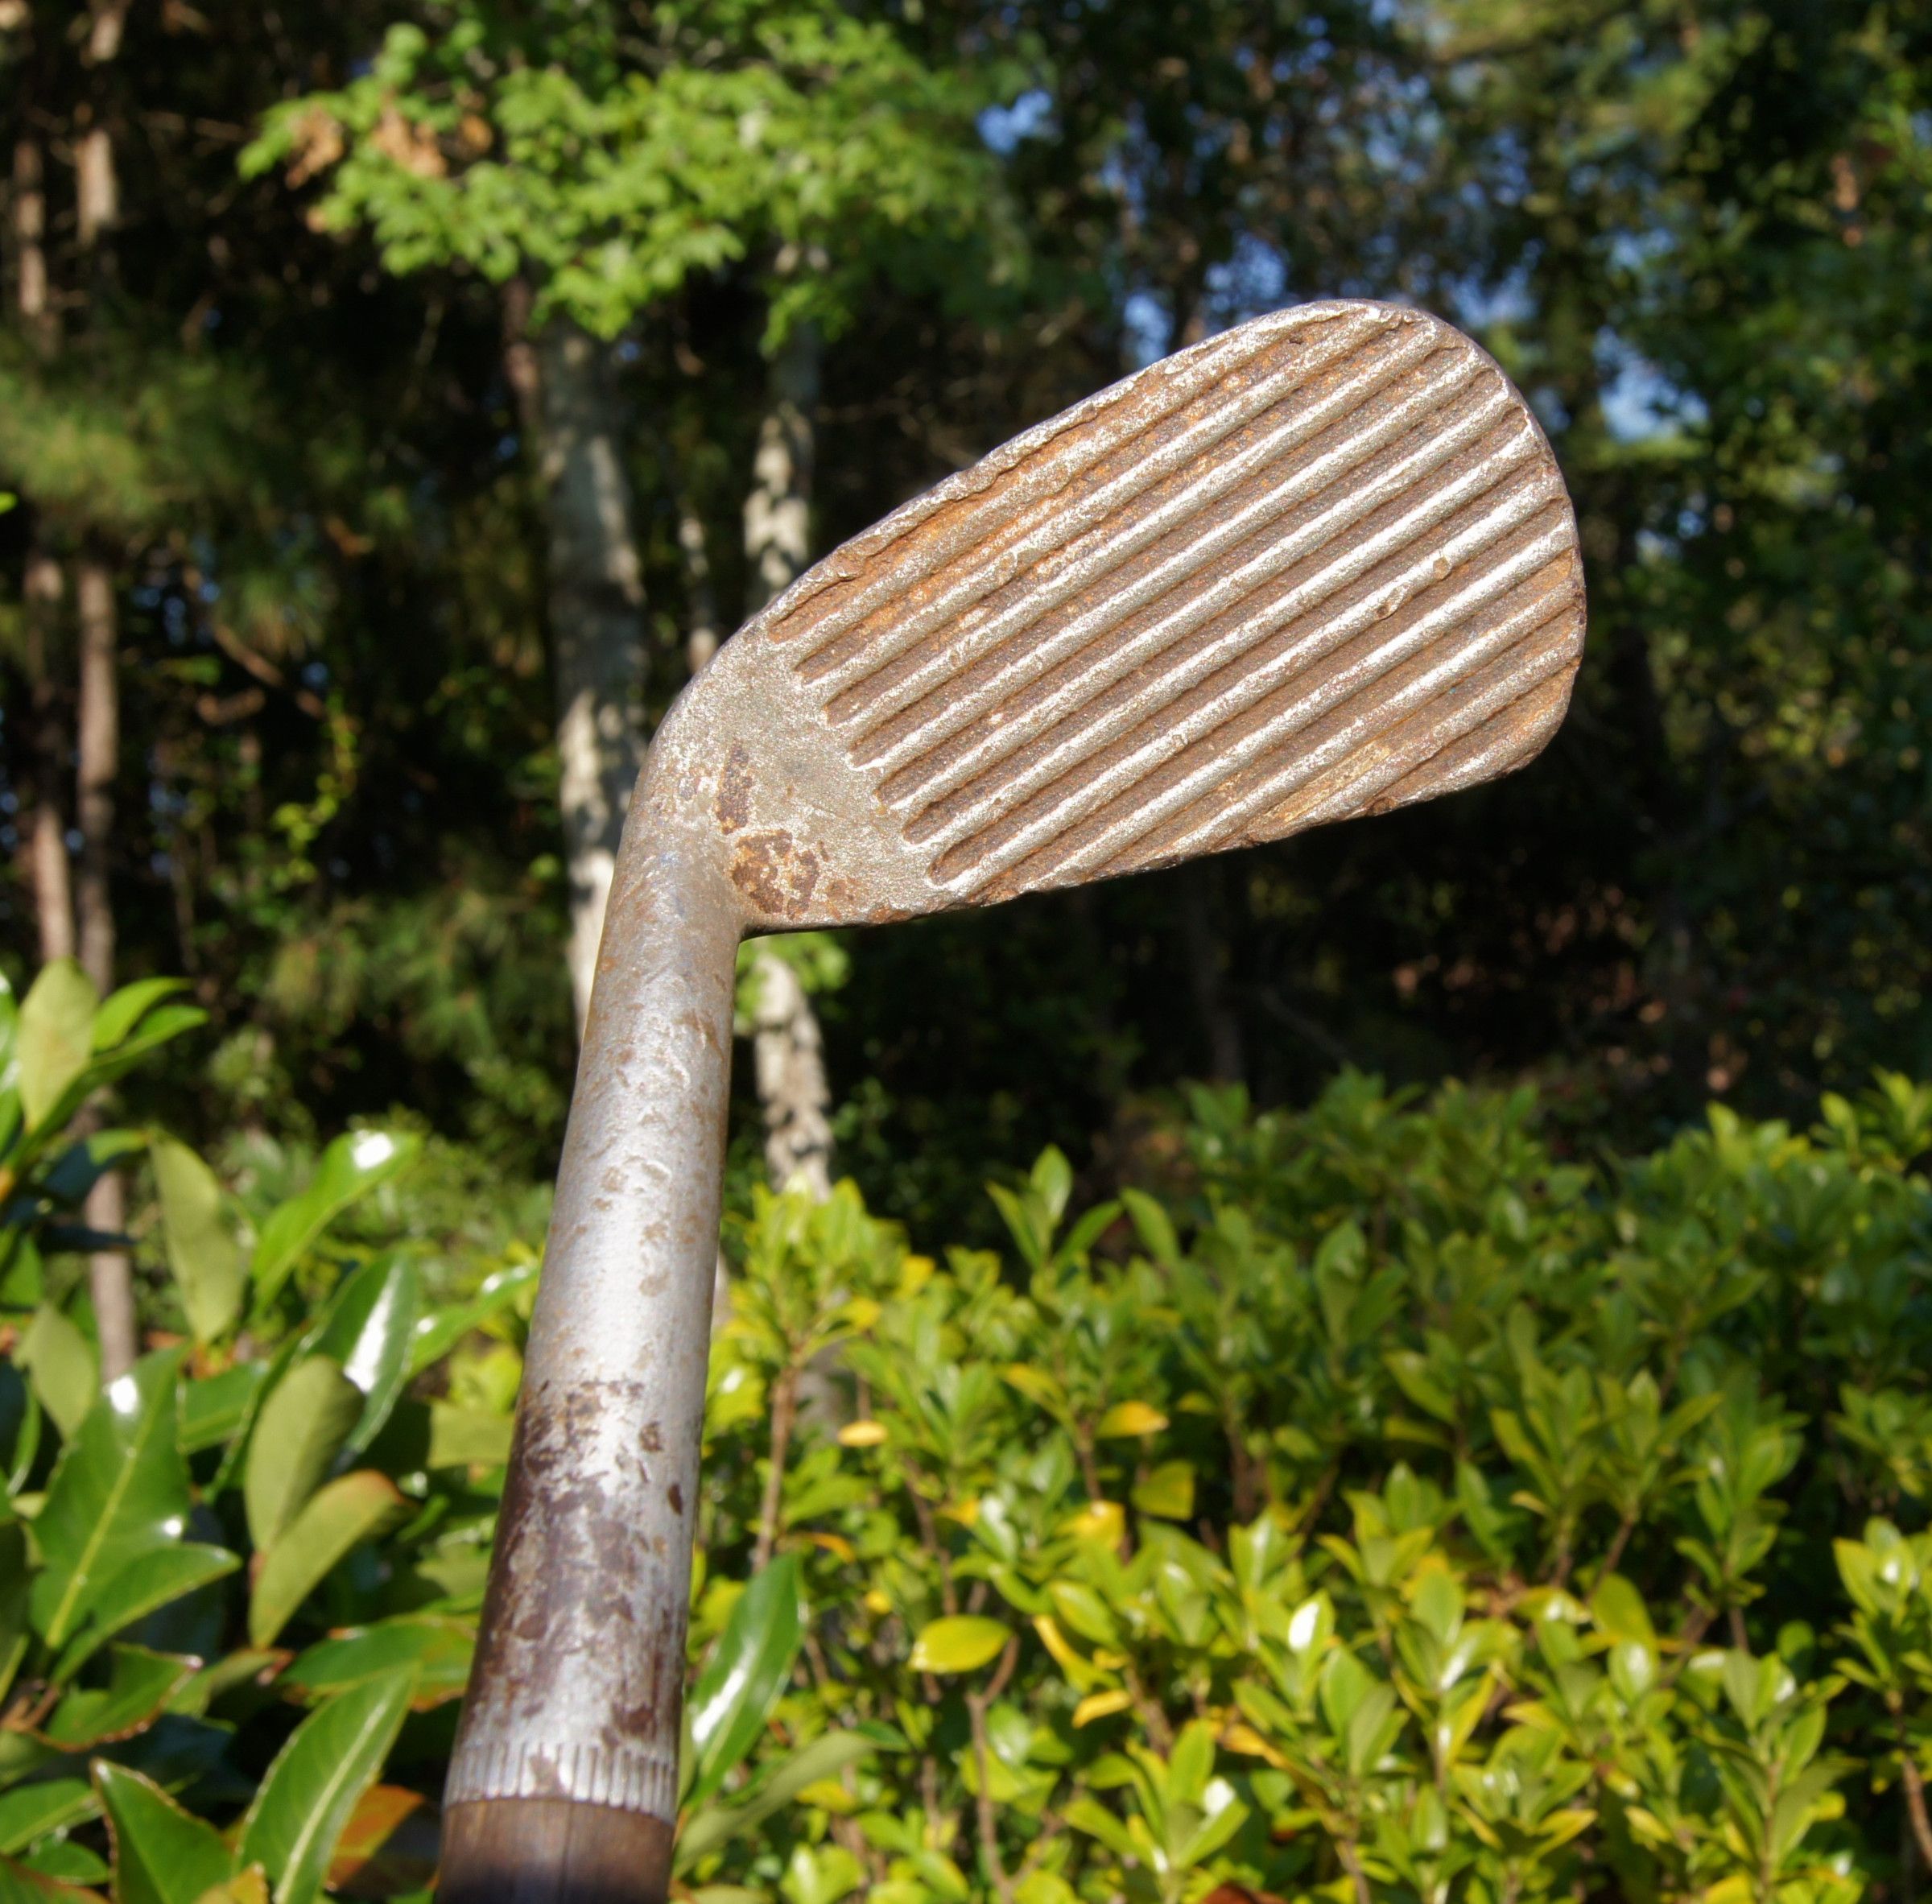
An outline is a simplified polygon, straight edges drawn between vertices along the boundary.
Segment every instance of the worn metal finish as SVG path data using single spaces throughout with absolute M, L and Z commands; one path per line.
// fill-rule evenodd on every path
M 1475 784 L 1530 759 L 1561 721 L 1581 650 L 1584 601 L 1573 516 L 1543 434 L 1496 365 L 1458 332 L 1426 315 L 1377 304 L 1327 303 L 1263 317 L 1163 361 L 1028 433 L 892 515 L 808 572 L 723 648 L 666 717 L 639 784 L 625 831 L 568 1135 L 480 1651 L 447 1793 L 456 1820 L 493 1802 L 569 1799 L 673 1819 L 686 1608 L 728 1080 L 734 951 L 741 932 L 880 922 L 1166 864 Z M 460 1828 L 450 1856 L 481 1861 L 483 1834 Z

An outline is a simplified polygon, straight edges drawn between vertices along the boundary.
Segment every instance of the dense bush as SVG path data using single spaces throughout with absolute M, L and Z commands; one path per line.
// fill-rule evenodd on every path
M 1077 1215 L 1059 1154 L 994 1195 L 1012 1251 L 919 1255 L 844 1187 L 824 1207 L 760 1194 L 733 1235 L 732 1307 L 713 1359 L 680 1883 L 712 1898 L 1006 1900 L 1278 1898 L 1829 1900 L 1910 1894 L 1932 1862 L 1922 1779 L 1932 1759 L 1932 1313 L 1925 1295 L 1932 1093 L 1892 1078 L 1806 1135 L 1722 1113 L 1647 1159 L 1559 1161 L 1526 1094 L 1399 1098 L 1350 1075 L 1306 1113 L 1254 1115 L 1237 1094 L 1200 1092 L 1143 1147 L 1139 1185 Z M 120 1898 L 311 1898 L 329 1875 L 350 1895 L 403 1895 L 427 1882 L 437 1785 L 469 1649 L 532 1270 L 500 1262 L 466 1305 L 428 1305 L 417 1251 L 335 1241 L 334 1216 L 407 1155 L 369 1132 L 339 1141 L 301 1195 L 239 1225 L 228 1193 L 189 1152 L 145 1139 L 159 1193 L 152 1244 L 183 1308 L 133 1376 L 89 1402 L 85 1332 L 52 1234 L 86 1171 L 47 1131 L 69 1101 L 37 1069 L 49 1041 L 6 1010 L 7 1088 L 36 1109 L 1 1120 L 18 1331 L 0 1401 L 14 1507 L 0 1595 L 0 1846 L 18 1885 L 113 1883 Z

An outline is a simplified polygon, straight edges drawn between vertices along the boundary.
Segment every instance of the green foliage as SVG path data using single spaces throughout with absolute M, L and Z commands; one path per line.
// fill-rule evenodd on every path
M 1212 1894 L 1483 1904 L 1550 1897 L 1847 1904 L 1932 1868 L 1932 1532 L 1926 1529 L 1932 1314 L 1926 1296 L 1932 1095 L 1888 1076 L 1802 1134 L 1723 1112 L 1651 1154 L 1583 1167 L 1553 1152 L 1529 1092 L 1398 1097 L 1351 1073 L 1305 1113 L 1255 1113 L 1237 1092 L 1195 1092 L 1140 1183 L 1084 1209 L 1057 1150 L 993 1197 L 1013 1249 L 919 1255 L 844 1184 L 827 1204 L 761 1193 L 735 1231 L 731 1299 L 712 1362 L 676 1872 L 694 1898 L 777 1893 L 790 1901 L 1196 1903 Z M 0 1369 L 0 1854 L 44 1884 L 110 1882 L 125 1897 L 420 1896 L 456 1704 L 469 1670 L 533 1277 L 510 1262 L 446 1307 L 429 1298 L 411 1240 L 343 1241 L 345 1186 L 379 1198 L 388 1162 L 347 1149 L 257 1219 L 172 1139 L 155 1146 L 157 1215 L 141 1245 L 173 1280 L 158 1313 L 198 1287 L 208 1258 L 260 1263 L 262 1236 L 285 1237 L 291 1260 L 192 1339 L 156 1341 L 132 1373 L 64 1418 L 30 1330 Z M 162 998 L 93 1010 L 64 977 L 39 995 L 27 1044 L 48 1105 Z M 8 1220 L 46 1240 L 49 1202 L 26 1196 Z
M 12 1188 L 0 1239 L 38 1278 L 14 1307 L 15 1351 L 0 1369 L 0 1458 L 10 1476 L 0 1533 L 0 1850 L 44 1879 L 108 1875 L 95 1846 L 111 1848 L 117 1896 L 316 1898 L 338 1856 L 424 1882 L 419 1861 L 382 1853 L 386 1837 L 419 1799 L 376 1782 L 386 1762 L 436 1762 L 466 1674 L 514 1385 L 466 1383 L 465 1370 L 497 1349 L 514 1359 L 532 1278 L 509 1264 L 444 1315 L 426 1315 L 416 1256 L 341 1241 L 339 1227 L 413 1160 L 421 1146 L 407 1135 L 365 1130 L 327 1146 L 308 1180 L 250 1222 L 213 1171 L 175 1139 L 133 1134 L 109 1154 L 148 1142 L 158 1210 L 148 1236 L 171 1280 L 151 1300 L 155 1319 L 188 1318 L 193 1341 L 159 1346 L 101 1393 L 66 1254 L 86 1240 L 63 1216 L 91 1179 L 89 1144 L 72 1142 L 61 1125 L 96 1084 L 201 1015 L 169 1002 L 170 986 L 133 986 L 98 1006 L 74 968 L 53 966 L 2 1019 L 10 1052 L 0 1106 Z M 406 1393 L 412 1379 L 473 1399 L 467 1409 Z M 80 1841 L 70 1834 L 103 1813 L 112 1837 Z M 439 1411 L 459 1417 L 463 1432 L 439 1431 Z
M 497 283 L 526 272 L 539 282 L 539 320 L 559 314 L 609 337 L 696 276 L 758 254 L 773 273 L 772 339 L 804 319 L 841 328 L 894 236 L 907 232 L 960 237 L 985 229 L 999 175 L 972 133 L 973 114 L 994 96 L 975 75 L 924 65 L 886 22 L 811 0 L 734 0 L 728 6 L 661 5 L 635 39 L 612 14 L 564 5 L 508 10 L 464 1 L 432 10 L 437 31 L 396 24 L 363 77 L 276 109 L 243 160 L 245 171 L 286 165 L 294 182 L 326 176 L 316 217 L 329 229 L 368 226 L 393 271 L 461 263 Z
M 714 1377 L 700 1634 L 717 1622 L 716 1571 L 767 1512 L 772 1459 L 783 1460 L 776 1542 L 802 1563 L 822 1656 L 776 1707 L 774 1738 L 891 1725 L 900 1740 L 728 1848 L 699 1833 L 693 1880 L 815 1896 L 1199 1898 L 1224 1886 L 1277 1896 L 1493 1900 L 1551 1896 L 1848 1901 L 1931 1851 L 1894 1790 L 1932 1756 L 1925 1559 L 1892 1518 L 1915 1501 L 1881 1447 L 1852 1439 L 1850 1398 L 1906 1412 L 1923 1392 L 1927 1184 L 1910 1169 L 1932 1137 L 1919 1096 L 1890 1077 L 1805 1136 L 1724 1113 L 1652 1156 L 1588 1170 L 1550 1152 L 1532 1099 L 1448 1091 L 1422 1106 L 1348 1076 L 1307 1113 L 1255 1116 L 1236 1093 L 1195 1094 L 1178 1167 L 1075 1220 L 1071 1171 L 1055 1153 L 996 1200 L 1017 1249 L 1011 1268 L 980 1252 L 923 1258 L 844 1196 L 828 1212 L 774 1198 L 754 1209 Z M 847 1400 L 778 1435 L 762 1402 L 837 1330 Z M 1821 1532 L 1880 1516 L 1821 1567 Z

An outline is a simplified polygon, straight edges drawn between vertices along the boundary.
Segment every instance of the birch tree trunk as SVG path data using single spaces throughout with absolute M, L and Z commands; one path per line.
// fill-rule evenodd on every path
M 65 588 L 61 565 L 38 547 L 28 556 L 23 579 L 26 659 L 31 708 L 31 751 L 35 766 L 30 810 L 24 828 L 29 882 L 35 907 L 41 964 L 72 956 L 75 952 L 74 916 L 64 804 L 60 792 L 68 748 L 52 674 L 59 613 Z
M 776 1189 L 797 1185 L 821 1201 L 831 1195 L 830 1100 L 819 1022 L 795 969 L 766 940 L 754 942 L 752 954 L 754 1073 L 765 1130 L 765 1156 L 769 1179 Z M 744 507 L 745 543 L 749 579 L 748 609 L 755 613 L 789 584 L 807 566 L 815 412 L 819 386 L 820 341 L 815 327 L 797 326 L 772 366 L 769 402 L 761 426 L 752 485 Z
M 76 590 L 80 634 L 79 761 L 76 816 L 81 841 L 75 900 L 79 960 L 103 997 L 114 988 L 116 938 L 109 879 L 119 730 L 117 616 L 113 576 L 105 563 L 90 556 L 76 565 Z M 101 1249 L 89 1257 L 89 1284 L 99 1341 L 102 1384 L 110 1384 L 132 1367 L 138 1353 L 137 1319 L 130 1258 L 122 1251 Z M 121 1234 L 125 1225 L 125 1191 L 120 1173 L 109 1170 L 96 1180 L 85 1200 L 85 1214 L 89 1229 L 109 1235 Z M 93 1109 L 88 1121 L 98 1123 L 98 1110 Z
M 569 964 L 578 1028 L 583 1030 L 622 821 L 643 754 L 642 697 L 648 660 L 642 573 L 634 535 L 632 496 L 616 419 L 611 346 L 568 322 L 555 320 L 541 332 L 522 363 L 546 504 L 548 551 L 548 602 L 560 773 L 559 799 L 570 889 Z
M 114 988 L 116 941 L 110 877 L 120 725 L 117 601 L 114 574 L 97 549 L 89 548 L 76 568 L 80 682 L 76 725 L 78 762 L 76 816 L 80 840 L 74 900 L 79 960 L 103 997 Z M 76 231 L 80 249 L 100 275 L 108 263 L 102 240 L 119 222 L 121 209 L 105 84 L 97 82 L 85 105 L 87 122 L 75 147 Z M 105 1386 L 131 1369 L 138 1349 L 131 1266 L 125 1252 L 105 1249 L 90 1256 L 89 1279 Z M 129 0 L 97 0 L 85 59 L 98 72 L 109 66 L 119 52 Z M 121 1233 L 125 1224 L 124 1185 L 118 1171 L 101 1175 L 89 1193 L 84 1210 L 89 1228 L 110 1235 Z

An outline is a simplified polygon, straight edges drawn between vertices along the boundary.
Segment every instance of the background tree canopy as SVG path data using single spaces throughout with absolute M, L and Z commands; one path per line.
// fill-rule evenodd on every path
M 1927 820 L 1932 456 L 1932 16 L 1910 5 L 1113 0 L 1108 5 L 338 0 L 234 10 L 9 0 L 0 10 L 11 180 L 0 395 L 0 951 L 21 977 L 43 947 L 40 820 L 105 882 L 122 976 L 185 972 L 214 1029 L 151 1093 L 188 1135 L 241 1128 L 285 1141 L 401 1107 L 506 1208 L 550 1171 L 573 1055 L 564 940 L 599 834 L 596 772 L 616 783 L 695 658 L 770 589 L 752 499 L 793 506 L 806 559 L 1007 436 L 1159 352 L 1279 303 L 1342 293 L 1419 301 L 1474 328 L 1533 398 L 1577 496 L 1591 588 L 1591 648 L 1570 725 L 1530 772 L 1478 795 L 1171 874 L 795 950 L 823 1022 L 840 1159 L 884 1214 L 986 1235 L 982 1168 L 1058 1141 L 1100 1180 L 1134 1152 L 1143 1094 L 1193 1076 L 1302 1102 L 1344 1061 L 1403 1078 L 1535 1076 L 1574 1131 L 1645 1141 L 1709 1096 L 1787 1116 L 1885 1064 L 1932 1069 Z M 98 840 L 76 799 L 85 575 L 111 590 L 122 701 Z M 570 459 L 605 456 L 629 514 L 621 548 L 572 541 Z M 623 669 L 588 674 L 569 634 L 604 591 Z M 573 783 L 571 672 L 614 724 Z M 764 459 L 786 415 L 806 432 L 776 489 Z

